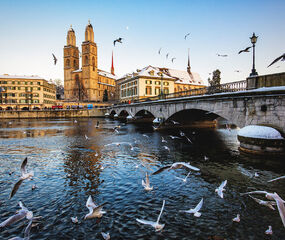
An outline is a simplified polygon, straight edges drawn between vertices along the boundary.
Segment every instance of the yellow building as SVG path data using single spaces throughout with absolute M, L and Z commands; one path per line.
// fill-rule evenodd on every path
M 41 108 L 48 107 L 48 108 L 55 104 L 56 100 L 56 86 L 47 82 L 46 80 L 40 77 L 36 76 L 16 76 L 5 74 L 0 76 L 0 107 L 3 109 L 13 109 L 32 108 L 36 107 Z
M 189 61 L 187 71 L 149 66 L 130 74 L 124 76 L 116 80 L 117 89 L 116 98 L 121 102 L 125 102 L 134 101 L 143 98 L 154 97 L 160 95 L 162 90 L 164 95 L 165 94 L 185 91 L 197 88 L 205 87 L 201 78 L 199 74 L 191 72 Z
M 109 100 L 114 99 L 116 77 L 113 70 L 113 61 L 112 66 L 111 73 L 98 69 L 98 63 L 97 46 L 94 40 L 93 26 L 89 22 L 85 30 L 85 40 L 82 44 L 82 52 L 80 53 L 78 48 L 76 45 L 76 38 L 74 30 L 70 28 L 67 34 L 67 44 L 64 48 L 64 91 L 65 101 L 94 102 L 99 102 L 103 100 L 103 95 L 105 90 L 107 91 Z M 82 61 L 82 67 L 79 68 L 80 57 Z

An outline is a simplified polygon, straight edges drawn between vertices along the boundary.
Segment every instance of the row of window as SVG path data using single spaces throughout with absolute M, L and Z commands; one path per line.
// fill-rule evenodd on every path
M 20 99 L 19 101 L 16 99 L 8 99 L 2 102 L 5 103 L 3 102 L 8 103 L 39 103 L 39 100 L 37 99 Z
M 137 85 L 137 81 L 133 81 L 125 84 L 122 84 L 121 86 L 122 90 L 124 88 L 131 87 Z
M 152 87 L 148 86 L 145 88 L 145 95 L 153 95 L 152 92 Z M 161 88 L 159 87 L 155 87 L 154 90 L 154 95 L 158 95 L 161 94 Z M 167 94 L 169 93 L 169 89 L 168 87 L 164 87 L 163 90 L 163 94 Z
M 145 84 L 152 84 L 152 80 L 147 80 L 146 79 Z M 169 86 L 169 82 L 165 81 L 163 81 L 163 85 L 165 86 Z M 161 83 L 161 81 L 154 81 L 155 83 L 155 85 L 160 85 Z
M 31 94 L 23 93 L 19 93 L 19 97 L 39 97 L 39 94 L 37 93 L 32 94 L 31 92 Z M 17 93 L 4 93 L 3 95 L 2 93 L 2 97 L 17 97 Z
M 29 82 L 25 81 L 19 82 L 21 81 L 0 81 L 0 84 L 11 84 L 16 85 L 14 84 L 23 85 L 34 85 L 34 82 Z M 39 82 L 37 82 L 37 85 L 41 85 L 41 83 Z
M 44 100 L 43 103 L 48 104 L 54 104 L 55 102 L 56 101 Z
M 44 97 L 45 98 L 55 99 L 55 96 L 46 94 L 43 95 Z
M 41 88 L 42 87 L 13 87 L 10 86 L 6 87 L 1 87 L 4 88 L 5 91 L 10 90 L 24 90 L 26 91 L 39 90 L 40 92 Z
M 125 89 L 121 90 L 121 97 L 123 97 L 136 96 L 137 94 L 137 87 L 132 87 L 134 88 Z

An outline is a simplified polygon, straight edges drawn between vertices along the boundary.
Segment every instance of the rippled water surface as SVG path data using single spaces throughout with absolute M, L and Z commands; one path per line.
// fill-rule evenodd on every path
M 237 130 L 230 131 L 223 129 L 213 131 L 192 129 L 185 131 L 192 144 L 185 138 L 172 140 L 169 135 L 179 136 L 179 131 L 154 132 L 151 127 L 145 126 L 126 125 L 113 120 L 103 119 L 71 119 L 69 120 L 21 120 L 1 121 L 0 126 L 0 218 L 1 222 L 16 212 L 19 208 L 17 204 L 20 200 L 37 216 L 42 216 L 39 225 L 31 229 L 31 239 L 102 239 L 101 232 L 109 232 L 112 239 L 207 239 L 211 236 L 222 239 L 285 239 L 285 229 L 282 224 L 278 211 L 259 205 L 247 196 L 240 196 L 240 193 L 252 190 L 275 191 L 285 200 L 285 180 L 267 183 L 269 179 L 285 174 L 284 159 L 278 159 L 247 157 L 239 154 L 236 136 Z M 194 166 L 201 168 L 201 172 L 191 172 L 186 182 L 180 180 L 189 173 L 184 169 L 166 171 L 149 177 L 153 190 L 149 192 L 145 191 L 141 184 L 146 172 L 151 173 L 163 166 L 178 161 L 190 162 Z M 25 180 L 13 198 L 9 201 L 9 195 L 14 184 L 20 176 L 20 165 L 25 157 L 29 157 L 27 168 L 35 172 L 34 180 Z M 98 205 L 106 201 L 104 209 L 107 213 L 100 219 L 82 220 L 88 211 L 85 205 L 89 194 Z M 28 220 L 23 220 L 4 229 L 0 229 L 0 239 L 7 239 L 17 236 L 22 236 Z M 138 223 L 135 218 L 156 221 L 164 199 L 166 201 L 165 208 L 160 220 L 165 226 L 161 232 L 155 232 L 151 226 Z M 195 207 L 202 198 L 204 199 L 200 217 L 196 218 L 191 214 L 180 212 Z M 228 182 L 223 200 L 215 193 L 215 189 L 227 178 Z M 269 224 L 273 229 L 273 236 L 264 235 Z M 238 224 L 231 220 L 239 213 L 241 220 Z M 73 224 L 70 218 L 77 216 L 80 224 Z M 120 123 L 121 127 L 117 133 L 112 129 Z M 100 121 L 100 128 L 95 129 L 96 121 Z M 162 143 L 162 136 L 168 143 Z M 32 190 L 34 183 L 38 188 Z M 260 175 L 254 178 L 256 172 Z M 168 146 L 170 151 L 163 147 Z M 263 199 L 262 195 L 256 196 Z

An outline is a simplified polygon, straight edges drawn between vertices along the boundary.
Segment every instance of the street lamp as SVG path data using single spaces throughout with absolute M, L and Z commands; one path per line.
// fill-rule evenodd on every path
M 258 36 L 257 35 L 256 37 L 254 32 L 251 38 L 250 36 L 251 43 L 253 44 L 253 62 L 252 73 L 251 71 L 250 76 L 256 76 L 259 74 L 256 72 L 255 65 L 255 44 L 257 41 Z
M 160 96 L 161 100 L 163 97 L 163 73 L 161 72 L 159 72 L 158 75 L 161 76 L 161 83 Z

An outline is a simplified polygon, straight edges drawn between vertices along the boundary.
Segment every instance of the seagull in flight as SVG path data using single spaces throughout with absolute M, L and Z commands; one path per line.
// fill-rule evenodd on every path
M 167 141 L 162 137 L 161 136 L 162 140 L 162 143 L 167 143 Z
M 110 234 L 108 233 L 101 232 L 101 234 L 104 240 L 110 240 Z
M 150 183 L 148 174 L 146 172 L 146 180 L 145 182 L 142 178 L 142 185 L 146 191 L 150 191 L 153 190 L 153 187 L 150 186 Z
M 190 34 L 191 33 L 187 33 L 184 37 L 185 41 L 186 39 Z
M 271 201 L 265 201 L 254 197 L 250 195 L 248 196 L 251 198 L 256 202 L 261 205 L 266 206 L 273 210 L 274 210 L 276 209 L 272 206 L 277 204 L 275 203 L 277 202 Z
M 174 57 L 171 59 L 171 60 L 173 64 L 173 61 L 177 58 Z
M 268 67 L 269 67 L 275 63 L 280 60 L 283 61 L 285 61 L 285 52 L 284 54 L 274 60 Z
M 217 54 L 217 56 L 222 57 L 228 57 L 228 55 L 224 54 Z
M 223 181 L 219 187 L 215 189 L 215 193 L 216 191 L 218 195 L 222 198 L 223 198 L 223 191 L 225 191 L 224 187 L 226 186 L 227 182 L 227 180 L 226 180 L 224 181 Z
M 84 220 L 94 218 L 101 218 L 104 213 L 107 213 L 104 211 L 102 211 L 103 206 L 107 203 L 106 202 L 98 206 L 94 203 L 91 196 L 89 196 L 87 202 L 86 201 L 86 206 L 89 210 L 89 213 L 85 215 Z
M 265 194 L 265 197 L 270 200 L 274 200 L 276 202 L 280 217 L 282 221 L 284 228 L 285 226 L 285 208 L 284 204 L 285 202 L 276 192 L 272 193 L 271 193 L 264 191 L 254 191 L 250 192 L 243 193 L 240 195 L 253 194 Z
M 159 221 L 162 213 L 164 209 L 165 204 L 165 200 L 163 200 L 163 204 L 159 215 L 156 222 L 146 220 L 138 219 L 137 217 L 136 221 L 140 223 L 150 225 L 155 228 L 155 230 L 156 232 L 162 230 L 164 228 L 165 224 L 159 224 Z
M 180 212 L 193 213 L 195 217 L 200 217 L 201 215 L 201 213 L 199 212 L 202 207 L 203 203 L 203 197 L 194 209 L 186 210 L 180 210 Z
M 180 125 L 180 123 L 176 121 L 172 120 L 169 120 L 175 125 Z
M 252 47 L 248 47 L 244 49 L 239 51 L 238 54 L 242 53 L 243 52 L 249 52 L 249 49 Z
M 14 215 L 10 217 L 4 221 L 0 224 L 0 229 L 4 227 L 6 227 L 25 218 L 25 216 L 28 220 L 32 220 L 33 218 L 33 212 L 28 210 L 23 204 L 20 200 L 19 203 L 19 205 L 21 209 Z
M 285 176 L 280 176 L 282 177 L 275 178 L 268 181 L 269 182 L 278 181 L 276 180 L 284 179 L 285 177 Z
M 9 200 L 10 199 L 15 195 L 23 181 L 26 179 L 30 179 L 34 176 L 34 172 L 33 171 L 27 172 L 26 168 L 27 162 L 27 156 L 23 161 L 21 165 L 21 176 L 19 180 L 17 181 L 12 190 L 10 194 Z
M 168 59 L 169 53 L 166 54 L 166 59 Z
M 160 48 L 158 52 L 159 56 L 161 53 L 161 49 L 163 48 Z
M 187 178 L 188 178 L 191 172 L 189 172 L 185 178 L 181 178 L 176 176 L 176 178 L 182 180 L 183 182 L 187 182 Z
M 165 146 L 163 146 L 164 149 L 170 152 L 170 151 L 169 147 Z
M 54 65 L 56 65 L 57 61 L 57 59 L 53 53 L 52 54 L 54 62 Z
M 169 170 L 174 169 L 178 169 L 183 167 L 186 168 L 196 171 L 200 171 L 200 169 L 189 164 L 184 162 L 177 162 L 170 165 L 167 165 L 159 169 L 153 173 L 151 174 L 154 175 L 158 174 L 167 169 Z
M 172 139 L 181 139 L 181 138 L 177 136 L 170 135 L 168 136 Z
M 88 140 L 89 138 L 85 133 L 85 139 Z
M 114 47 L 116 42 L 122 43 L 123 37 L 122 39 L 121 37 L 113 41 Z

